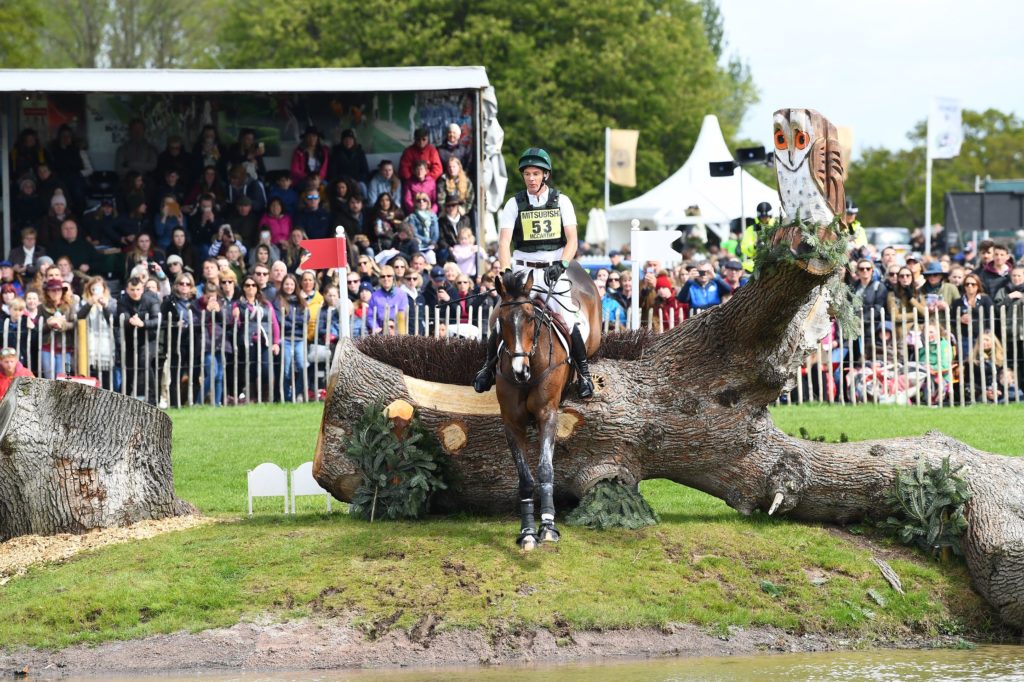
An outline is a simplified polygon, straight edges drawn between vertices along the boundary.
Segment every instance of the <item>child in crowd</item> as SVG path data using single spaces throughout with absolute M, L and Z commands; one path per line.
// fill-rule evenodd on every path
M 292 179 L 288 172 L 281 172 L 278 176 L 274 185 L 270 190 L 268 197 L 268 201 L 277 198 L 282 202 L 283 212 L 289 216 L 294 216 L 298 205 L 298 193 L 292 187 Z
M 458 235 L 459 243 L 452 247 L 452 254 L 461 272 L 474 279 L 477 274 L 477 258 L 480 248 L 475 242 L 475 237 L 471 229 L 465 227 L 460 229 Z

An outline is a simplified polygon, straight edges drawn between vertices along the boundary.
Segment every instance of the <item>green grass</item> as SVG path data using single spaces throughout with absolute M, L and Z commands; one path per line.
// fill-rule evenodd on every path
M 563 543 L 524 556 L 514 548 L 515 518 L 460 517 L 368 524 L 341 513 L 323 514 L 323 501 L 307 500 L 297 517 L 283 517 L 277 501 L 262 500 L 255 518 L 245 518 L 245 471 L 266 460 L 289 468 L 311 458 L 320 418 L 318 405 L 186 409 L 173 413 L 175 474 L 178 494 L 226 522 L 83 554 L 64 564 L 38 567 L 0 588 L 0 641 L 6 645 L 61 646 L 228 625 L 257 618 L 350 617 L 372 637 L 388 627 L 409 627 L 428 613 L 440 617 L 441 627 L 483 628 L 494 633 L 521 627 L 617 628 L 691 622 L 721 633 L 730 625 L 774 625 L 798 632 L 838 633 L 866 638 L 951 633 L 983 638 L 995 631 L 991 612 L 971 590 L 962 564 L 941 565 L 902 548 L 891 562 L 908 592 L 904 598 L 893 593 L 870 560 L 872 552 L 852 536 L 759 515 L 745 519 L 714 498 L 664 480 L 643 482 L 642 491 L 663 520 L 660 525 L 638 531 L 618 532 L 565 528 Z M 1009 439 L 1024 410 L 1007 406 L 945 411 L 909 408 L 787 407 L 773 411 L 779 426 L 795 434 L 801 426 L 834 440 L 844 431 L 852 439 L 919 434 L 941 422 L 943 431 L 985 449 L 1017 455 L 1020 446 Z M 886 596 L 881 607 L 866 593 L 871 588 Z M 891 542 L 870 531 L 871 542 L 890 548 Z M 811 575 L 828 578 L 820 587 L 810 582 Z

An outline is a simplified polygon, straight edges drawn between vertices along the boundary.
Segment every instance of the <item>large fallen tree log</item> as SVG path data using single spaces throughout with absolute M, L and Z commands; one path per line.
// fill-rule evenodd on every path
M 913 469 L 921 459 L 936 467 L 948 456 L 973 493 L 965 509 L 968 526 L 961 543 L 974 584 L 1007 624 L 1024 627 L 1024 460 L 981 452 L 934 432 L 919 438 L 828 445 L 789 437 L 774 426 L 766 407 L 794 385 L 802 359 L 829 328 L 829 291 L 836 283 L 832 274 L 845 265 L 845 226 L 828 218 L 843 208 L 843 168 L 834 128 L 814 111 L 782 110 L 776 113 L 776 145 L 791 140 L 787 120 L 816 136 L 810 150 L 816 175 L 805 179 L 795 173 L 808 171 L 800 164 L 779 171 L 782 200 L 789 216 L 812 215 L 814 224 L 795 223 L 765 231 L 755 277 L 728 301 L 651 340 L 630 359 L 600 360 L 591 364 L 597 395 L 585 404 L 569 397 L 562 406 L 555 460 L 555 493 L 563 501 L 580 498 L 600 481 L 613 478 L 633 486 L 643 479 L 666 478 L 716 496 L 744 515 L 760 510 L 812 522 L 845 522 L 882 517 L 889 511 L 885 498 L 899 471 Z M 314 477 L 338 498 L 347 502 L 360 482 L 360 474 L 344 454 L 344 439 L 370 402 L 410 401 L 425 426 L 433 430 L 453 463 L 462 485 L 439 501 L 449 508 L 508 513 L 515 509 L 518 482 L 493 393 L 478 397 L 469 387 L 425 381 L 393 366 L 416 367 L 404 357 L 386 363 L 363 354 L 350 340 L 342 339 L 335 355 L 314 466 Z M 413 359 L 433 373 L 443 364 L 475 369 L 481 363 L 478 351 L 453 358 L 438 341 L 435 354 Z M 393 339 L 394 358 L 411 342 Z M 531 466 L 537 466 L 537 448 L 531 448 Z
M 194 507 L 174 496 L 171 460 L 171 422 L 167 415 L 153 406 L 121 394 L 64 381 L 17 378 L 0 404 L 0 540 L 27 534 L 79 533 L 95 528 L 116 526 L 196 512 Z
M 967 504 L 968 531 L 961 542 L 976 589 L 996 608 L 1005 622 L 1024 627 L 1024 460 L 981 452 L 935 432 L 916 438 L 836 444 L 818 443 L 790 437 L 775 427 L 766 408 L 792 381 L 803 353 L 808 322 L 827 314 L 818 290 L 828 277 L 786 264 L 739 290 L 730 302 L 693 318 L 652 341 L 638 360 L 600 360 L 591 366 L 597 386 L 596 397 L 585 404 L 570 398 L 563 404 L 556 458 L 556 495 L 564 501 L 581 498 L 596 482 L 613 477 L 632 485 L 644 479 L 665 478 L 717 496 L 745 515 L 759 509 L 806 521 L 842 523 L 876 517 L 886 509 L 883 497 L 898 470 L 912 469 L 921 457 L 936 467 L 945 456 L 967 467 L 962 473 L 975 497 Z M 342 441 L 369 402 L 405 399 L 414 405 L 423 423 L 435 432 L 461 477 L 462 487 L 441 500 L 448 508 L 507 513 L 516 508 L 517 478 L 492 392 L 479 397 L 470 387 L 423 381 L 361 353 L 351 341 L 342 338 L 333 366 L 314 468 L 316 479 L 339 499 L 347 502 L 361 479 L 343 452 Z

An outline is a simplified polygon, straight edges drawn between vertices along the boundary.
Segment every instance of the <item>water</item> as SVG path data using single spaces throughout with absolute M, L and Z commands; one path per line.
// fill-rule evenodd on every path
M 278 673 L 212 674 L 194 672 L 143 678 L 157 682 L 199 681 L 204 682 L 366 682 L 373 679 L 391 682 L 724 682 L 759 680 L 790 682 L 888 682 L 947 681 L 966 682 L 992 680 L 1024 682 L 1024 646 L 985 646 L 970 650 L 880 650 L 856 652 L 666 659 L 619 662 L 591 662 L 553 666 L 515 666 L 402 670 L 315 671 Z M 90 677 L 88 682 L 138 680 L 139 676 L 125 677 Z

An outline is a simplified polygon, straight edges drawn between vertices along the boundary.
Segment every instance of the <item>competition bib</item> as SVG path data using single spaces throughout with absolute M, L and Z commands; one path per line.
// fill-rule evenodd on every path
M 523 233 L 523 241 L 533 241 L 561 239 L 562 235 L 562 227 L 559 209 L 537 209 L 521 212 L 520 217 Z

